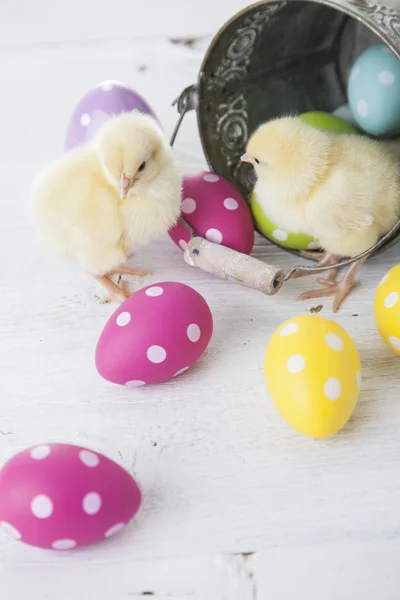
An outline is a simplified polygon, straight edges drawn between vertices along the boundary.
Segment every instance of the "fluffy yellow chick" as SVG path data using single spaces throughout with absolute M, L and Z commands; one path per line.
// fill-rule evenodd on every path
M 181 181 L 172 152 L 160 128 L 152 118 L 134 111 L 114 117 L 104 123 L 93 141 L 67 153 L 39 174 L 32 187 L 31 200 L 35 222 L 41 238 L 46 246 L 62 258 L 76 262 L 105 286 L 111 299 L 122 301 L 128 297 L 124 290 L 112 282 L 110 274 L 133 274 L 146 275 L 144 271 L 122 267 L 138 246 L 149 242 L 167 231 L 177 220 L 180 213 L 181 191 Z
M 400 215 L 400 178 L 395 159 L 383 144 L 360 136 L 328 133 L 314 128 L 295 117 L 276 119 L 261 126 L 250 138 L 242 161 L 252 163 L 258 177 L 255 189 L 258 201 L 273 222 L 290 232 L 300 232 L 308 234 L 319 240 L 325 254 L 318 266 L 334 265 L 340 257 L 353 257 L 369 248 L 396 223 Z M 319 280 L 326 288 L 304 293 L 299 299 L 314 298 L 335 295 L 333 309 L 335 313 L 352 288 L 359 284 L 354 279 L 364 259 L 352 264 L 342 279 L 337 283 L 333 273 L 326 279 Z M 301 275 L 310 274 L 302 271 Z

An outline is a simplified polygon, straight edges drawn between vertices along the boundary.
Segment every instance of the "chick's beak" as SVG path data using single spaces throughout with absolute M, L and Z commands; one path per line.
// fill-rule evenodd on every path
M 124 172 L 122 172 L 121 175 L 119 183 L 119 190 L 121 199 L 125 199 L 129 191 L 133 186 L 134 185 L 134 181 L 129 179 L 126 177 Z
M 250 156 L 246 153 L 245 154 L 241 156 L 241 162 L 244 162 L 252 164 L 253 161 L 252 160 Z

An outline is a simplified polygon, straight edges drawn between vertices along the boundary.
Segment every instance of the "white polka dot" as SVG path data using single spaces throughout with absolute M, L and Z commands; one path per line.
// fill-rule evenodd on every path
M 367 103 L 365 99 L 360 99 L 357 103 L 357 111 L 359 115 L 360 116 L 364 118 L 368 116 L 369 112 L 369 108 Z
M 176 377 L 187 371 L 189 368 L 190 367 L 185 367 L 181 369 L 174 374 L 173 377 Z
M 85 513 L 91 515 L 97 514 L 101 508 L 102 502 L 101 496 L 96 492 L 90 492 L 83 497 L 82 506 Z
M 40 460 L 44 459 L 50 455 L 51 449 L 49 445 L 41 445 L 33 448 L 30 452 L 30 456 L 35 460 Z
M 221 244 L 223 240 L 223 238 L 222 234 L 219 230 L 212 228 L 208 230 L 207 231 L 205 235 L 205 236 L 208 240 L 217 244 Z
M 86 126 L 90 125 L 91 121 L 91 116 L 87 113 L 83 113 L 80 118 L 80 122 L 82 126 L 86 127 Z
M 181 211 L 186 214 L 190 214 L 194 212 L 195 211 L 197 206 L 195 200 L 191 198 L 186 198 L 182 201 L 181 206 Z
M 127 381 L 125 384 L 126 387 L 131 388 L 137 388 L 146 385 L 146 384 L 144 381 L 140 380 L 130 380 L 132 381 Z
M 52 548 L 56 550 L 69 550 L 75 548 L 77 544 L 75 540 L 71 539 L 58 539 L 60 540 L 55 540 L 52 544 Z
M 293 374 L 301 372 L 304 368 L 306 363 L 305 362 L 305 357 L 299 354 L 298 355 L 294 355 L 289 358 L 286 364 L 287 370 L 291 373 Z
M 336 378 L 329 378 L 325 383 L 324 387 L 324 391 L 326 396 L 329 400 L 337 400 L 339 397 L 341 393 L 341 385 L 340 381 Z
M 91 451 L 87 450 L 80 450 L 79 455 L 79 457 L 82 463 L 86 466 L 90 468 L 96 467 L 100 464 L 100 459 L 98 455 Z
M 187 329 L 187 333 L 188 339 L 192 342 L 196 343 L 195 342 L 199 341 L 199 340 L 201 336 L 201 331 L 200 327 L 196 324 L 190 324 Z
M 229 210 L 237 210 L 239 205 L 237 201 L 233 198 L 226 198 L 224 201 L 224 207 Z
M 400 350 L 400 339 L 394 336 L 390 336 L 388 339 L 389 342 L 392 347 L 396 350 Z
M 272 235 L 276 240 L 281 241 L 286 241 L 288 237 L 288 233 L 284 231 L 279 229 L 275 229 L 272 233 Z
M 122 522 L 114 525 L 107 530 L 104 535 L 105 538 L 109 538 L 115 535 L 119 532 L 125 527 L 125 523 L 123 523 Z
M 285 336 L 290 335 L 297 332 L 298 330 L 299 329 L 297 324 L 295 323 L 289 323 L 285 325 L 280 332 L 280 336 Z
M 131 320 L 131 316 L 129 312 L 123 312 L 119 314 L 116 320 L 118 326 L 122 327 L 127 325 Z
M 386 282 L 389 277 L 389 273 L 386 273 L 381 280 L 378 286 L 378 287 L 382 285 Z
M 19 531 L 12 525 L 6 521 L 2 521 L 1 523 L 0 521 L 0 526 L 7 535 L 12 538 L 16 540 L 20 540 L 22 536 L 21 535 Z
M 180 240 L 179 241 L 179 245 L 184 251 L 187 248 L 188 244 L 188 242 L 182 239 Z
M 356 377 L 357 385 L 359 389 L 361 388 L 361 384 L 362 376 L 361 371 L 358 371 L 356 375 Z
M 378 78 L 380 83 L 384 85 L 392 85 L 395 81 L 395 76 L 393 72 L 391 71 L 383 71 L 379 74 Z
M 218 175 L 209 173 L 210 174 L 205 174 L 203 177 L 204 180 L 208 182 L 214 182 L 212 183 L 219 181 L 219 177 Z
M 47 495 L 41 494 L 33 498 L 31 505 L 31 510 L 34 516 L 40 519 L 45 519 L 51 516 L 53 512 L 53 504 L 51 499 Z
M 154 346 L 149 347 L 147 351 L 147 357 L 149 361 L 156 364 L 164 362 L 167 356 L 166 350 L 162 347 L 157 345 L 152 345 Z
M 112 90 L 114 86 L 114 82 L 112 81 L 104 81 L 100 86 L 103 91 L 110 91 Z
M 329 347 L 334 350 L 339 351 L 343 350 L 344 344 L 342 340 L 338 335 L 333 333 L 330 333 L 326 335 L 325 340 Z
M 357 66 L 353 68 L 350 75 L 350 81 L 354 80 L 358 75 L 360 71 L 360 67 L 358 66 Z
M 307 247 L 309 250 L 313 250 L 320 249 L 320 243 L 316 241 L 311 241 L 307 246 Z
M 162 295 L 164 290 L 163 289 L 161 286 L 155 286 L 148 288 L 145 292 L 146 295 L 152 297 L 156 297 Z
M 386 297 L 384 301 L 384 305 L 386 308 L 390 308 L 392 307 L 398 302 L 399 298 L 399 294 L 396 292 L 390 292 Z

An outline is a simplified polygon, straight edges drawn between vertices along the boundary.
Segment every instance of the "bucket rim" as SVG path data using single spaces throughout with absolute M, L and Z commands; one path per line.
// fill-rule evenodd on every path
M 223 24 L 211 39 L 201 64 L 195 86 L 196 90 L 197 100 L 195 108 L 197 124 L 202 150 L 208 166 L 210 170 L 214 170 L 202 133 L 202 118 L 201 103 L 199 99 L 199 94 L 202 84 L 202 79 L 207 70 L 207 64 L 220 38 L 236 20 L 264 6 L 271 4 L 287 4 L 290 2 L 299 2 L 308 3 L 325 6 L 336 10 L 355 20 L 366 27 L 380 39 L 393 53 L 400 61 L 400 40 L 397 48 L 390 38 L 384 23 L 378 23 L 369 17 L 368 13 L 363 13 L 365 9 L 375 9 L 376 5 L 367 1 L 364 5 L 355 4 L 353 0 L 346 0 L 345 4 L 336 0 L 259 0 L 238 11 Z M 374 251 L 374 245 L 370 249 L 370 256 L 374 256 L 383 250 L 388 249 L 397 243 L 399 239 L 393 238 L 388 240 L 383 245 L 377 242 L 378 248 Z M 300 251 L 289 248 L 284 248 L 272 240 L 269 240 L 275 245 L 296 256 L 301 256 Z M 387 6 L 381 6 L 381 11 L 385 10 L 396 15 L 399 11 Z M 255 227 L 259 234 L 264 238 L 267 237 Z M 400 225 L 400 219 L 397 224 Z

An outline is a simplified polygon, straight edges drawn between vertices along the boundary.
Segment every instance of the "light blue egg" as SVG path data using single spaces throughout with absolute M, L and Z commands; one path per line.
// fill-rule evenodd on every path
M 400 133 L 400 62 L 394 54 L 383 44 L 372 46 L 359 56 L 351 70 L 348 85 L 348 101 L 355 119 L 360 128 L 371 135 L 376 136 L 393 136 Z
M 339 107 L 333 111 L 333 115 L 334 115 L 342 119 L 348 123 L 358 128 L 358 124 L 353 114 L 349 105 L 347 104 L 346 104 Z

